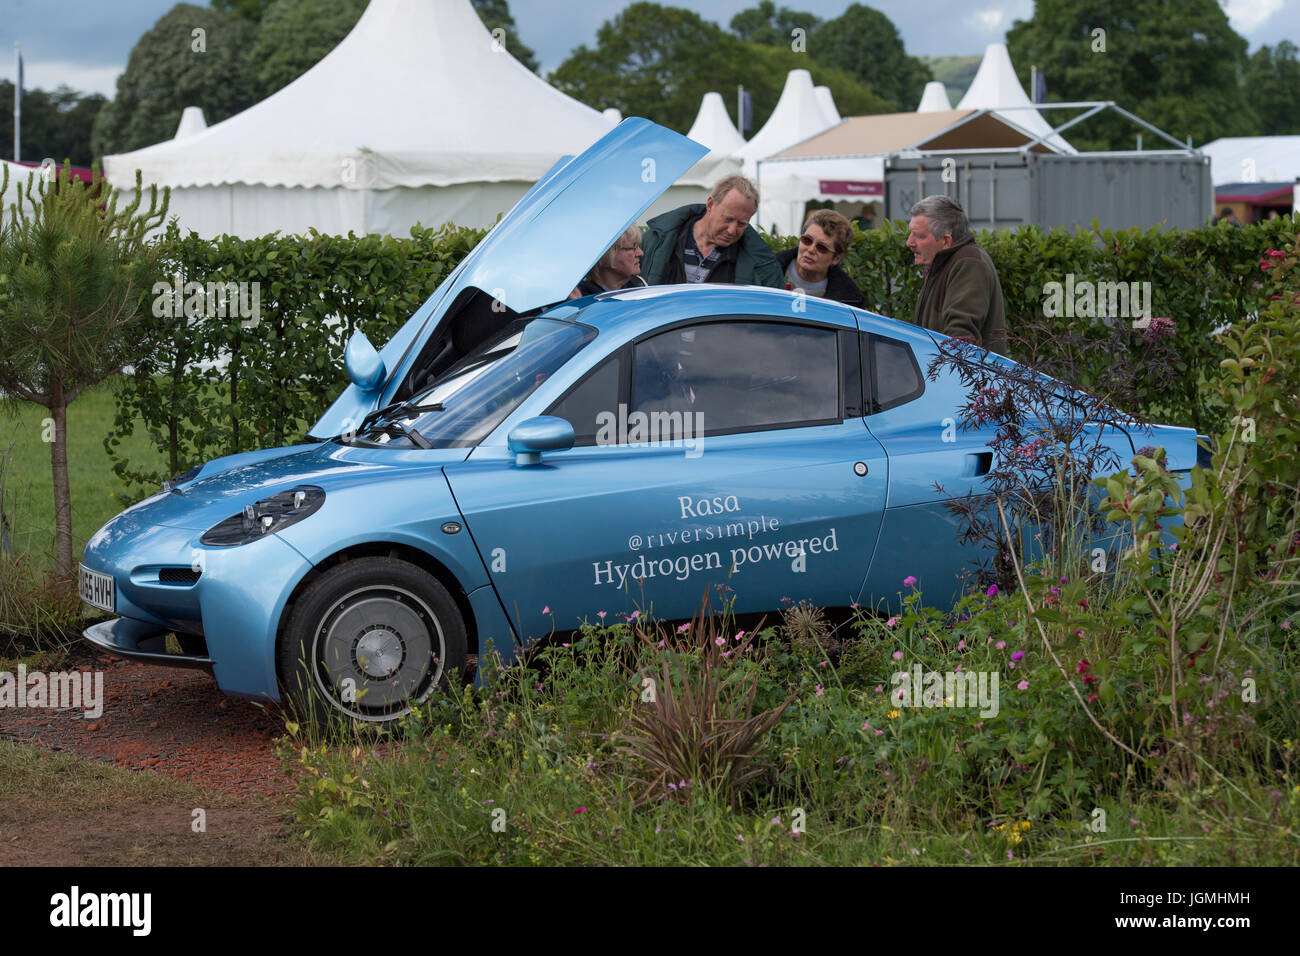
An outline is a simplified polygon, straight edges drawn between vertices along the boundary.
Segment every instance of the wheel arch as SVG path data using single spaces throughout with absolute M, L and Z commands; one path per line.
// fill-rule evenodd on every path
M 468 654 L 477 656 L 479 647 L 479 629 L 477 620 L 464 587 L 448 567 L 428 552 L 406 543 L 390 541 L 373 541 L 350 545 L 326 557 L 313 566 L 294 587 L 277 622 L 275 642 L 278 649 L 299 598 L 316 580 L 332 569 L 350 560 L 368 557 L 385 557 L 404 561 L 421 569 L 436 579 L 450 594 L 464 621 Z M 279 682 L 285 679 L 277 655 L 276 675 Z

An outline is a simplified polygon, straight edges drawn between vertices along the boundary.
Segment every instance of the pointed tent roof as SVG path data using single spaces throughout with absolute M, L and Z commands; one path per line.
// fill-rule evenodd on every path
M 822 108 L 829 125 L 837 124 L 843 120 L 834 101 L 832 93 L 828 86 L 823 86 L 814 87 L 814 92 Z
M 916 112 L 921 113 L 948 111 L 952 109 L 949 97 L 944 83 L 937 81 L 931 81 L 926 84 L 920 103 L 917 108 Z
M 702 99 L 697 115 L 687 135 L 691 139 L 707 147 L 712 151 L 724 154 L 734 153 L 745 145 L 744 139 L 731 121 L 720 93 L 711 91 L 706 93 Z
M 779 101 L 767 122 L 736 155 L 742 161 L 745 174 L 752 178 L 756 173 L 758 160 L 764 159 L 823 131 L 830 125 L 822 103 L 818 100 L 809 71 L 802 69 L 790 70 Z
M 182 139 L 208 128 L 202 108 L 197 106 L 188 106 L 184 110 L 173 139 Z
M 240 183 L 276 186 L 379 189 L 474 182 L 531 181 L 540 178 L 561 155 L 579 153 L 610 128 L 602 114 L 556 90 L 519 63 L 490 35 L 467 0 L 372 0 L 354 28 L 334 50 L 296 81 L 245 111 L 192 136 L 104 159 L 108 178 L 126 182 L 140 167 L 147 182 L 180 187 Z
M 1030 132 L 1034 136 L 1046 136 L 1045 141 L 1058 151 L 1072 153 L 1076 152 L 1061 136 L 1051 135 L 1052 127 L 1036 109 L 1003 109 L 1018 107 L 1032 107 L 1032 102 L 1019 83 L 1005 44 L 988 44 L 984 57 L 970 86 L 958 105 L 958 109 L 993 109 L 1004 120 Z

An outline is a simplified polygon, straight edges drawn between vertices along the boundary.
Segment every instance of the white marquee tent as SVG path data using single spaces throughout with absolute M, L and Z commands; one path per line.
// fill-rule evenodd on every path
M 944 83 L 937 81 L 929 81 L 925 86 L 921 100 L 915 112 L 922 113 L 947 111 L 952 109 L 949 97 Z
M 182 139 L 200 132 L 207 128 L 205 116 L 201 107 L 195 106 L 188 106 L 183 111 L 174 139 Z
M 609 117 L 557 91 L 517 62 L 488 32 L 467 0 L 372 0 L 352 32 L 316 66 L 274 95 L 237 115 L 197 133 L 125 154 L 105 157 L 106 177 L 119 186 L 132 183 L 138 167 L 146 183 L 172 187 L 171 209 L 184 228 L 208 237 L 227 233 L 249 238 L 276 230 L 405 234 L 414 223 L 487 226 L 506 210 L 562 156 L 579 153 L 612 127 Z M 676 186 L 660 201 L 664 208 L 702 197 L 700 188 Z
M 8 172 L 8 179 L 4 191 L 0 193 L 0 211 L 3 215 L 0 221 L 7 222 L 9 217 L 9 205 L 16 202 L 18 189 L 26 189 L 26 184 L 33 175 L 39 175 L 40 169 L 0 159 L 0 182 L 4 182 L 4 171 Z
M 1300 178 L 1300 136 L 1285 136 L 1233 137 L 1218 139 L 1200 148 L 1202 153 L 1211 157 L 1213 185 L 1247 182 L 1289 182 Z
M 810 72 L 802 69 L 790 70 L 778 102 L 767 122 L 735 155 L 742 161 L 744 174 L 752 179 L 756 176 L 758 162 L 827 129 L 832 123 L 823 101 L 815 91 Z
M 702 99 L 697 115 L 687 135 L 691 139 L 708 148 L 712 152 L 727 155 L 734 153 L 743 147 L 746 141 L 731 121 L 721 94 L 717 92 L 707 92 Z
M 1057 152 L 1073 154 L 1077 151 L 1061 137 L 1052 133 L 1053 127 L 1034 106 L 1017 78 L 1005 44 L 988 44 L 984 57 L 970 86 L 958 105 L 957 109 L 991 109 L 997 111 L 1000 118 L 1029 132 L 1035 137 L 1045 136 L 1045 142 Z

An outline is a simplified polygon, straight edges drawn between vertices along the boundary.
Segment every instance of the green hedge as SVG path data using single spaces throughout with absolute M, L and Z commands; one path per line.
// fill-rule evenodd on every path
M 218 317 L 195 320 L 174 309 L 149 318 L 141 331 L 141 357 L 120 393 L 116 431 L 105 442 L 123 480 L 154 483 L 218 455 L 298 441 L 347 384 L 341 359 L 345 338 L 359 327 L 380 347 L 484 234 L 480 229 L 413 229 L 411 238 L 308 235 L 208 241 L 170 231 L 164 240 L 169 271 L 182 281 L 260 283 L 260 322 Z M 1044 285 L 1067 280 L 1151 282 L 1152 314 L 1175 319 L 1175 382 L 1139 385 L 1134 412 L 1159 421 L 1211 430 L 1222 422 L 1226 410 L 1208 405 L 1201 385 L 1226 354 L 1210 337 L 1214 328 L 1253 314 L 1264 304 L 1259 261 L 1267 249 L 1283 246 L 1282 232 L 1296 227 L 1288 217 L 1241 229 L 1223 225 L 1188 231 L 1042 231 L 1033 227 L 979 234 L 978 240 L 994 260 L 1002 282 L 1014 358 L 1049 357 L 1080 341 L 1106 344 L 1105 362 L 1142 359 L 1143 333 L 1130 329 L 1120 342 L 1129 354 L 1115 354 L 1112 331 L 1102 319 L 1043 319 Z M 922 279 L 905 244 L 905 224 L 893 221 L 856 238 L 843 264 L 867 296 L 868 307 L 882 314 L 910 319 Z M 118 442 L 139 419 L 168 460 L 169 475 L 138 467 L 118 454 Z M 1076 365 L 1076 384 L 1089 387 L 1104 368 Z M 220 372 L 209 365 L 224 353 L 230 362 Z M 795 241 L 787 236 L 774 244 L 780 249 Z M 325 324 L 331 315 L 339 318 L 337 329 Z

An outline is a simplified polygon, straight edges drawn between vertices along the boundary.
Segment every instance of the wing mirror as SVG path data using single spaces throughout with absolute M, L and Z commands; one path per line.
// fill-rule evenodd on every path
M 351 382 L 364 391 L 372 391 L 377 388 L 384 382 L 386 375 L 385 365 L 378 352 L 370 342 L 363 332 L 357 331 L 349 340 L 345 349 L 345 368 Z
M 516 456 L 516 464 L 522 466 L 541 464 L 541 452 L 563 450 L 573 447 L 575 440 L 575 433 L 571 424 L 565 419 L 553 416 L 537 416 L 524 421 L 511 430 L 508 436 L 508 447 Z

